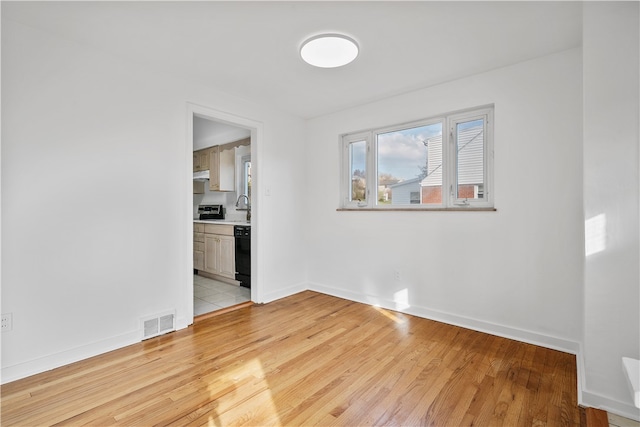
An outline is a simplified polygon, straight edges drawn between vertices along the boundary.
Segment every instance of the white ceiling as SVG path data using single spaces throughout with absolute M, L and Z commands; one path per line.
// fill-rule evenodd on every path
M 10 2 L 2 1 L 2 17 L 35 27 L 196 82 L 306 118 L 317 116 L 567 49 L 581 45 L 582 6 L 580 2 L 297 2 L 92 2 Z M 310 36 L 323 32 L 337 32 L 347 34 L 360 42 L 360 56 L 350 65 L 336 69 L 316 69 L 303 62 L 298 53 L 301 43 Z
M 251 136 L 251 130 L 235 126 L 224 123 L 203 118 L 195 115 L 193 121 L 193 140 L 194 150 L 205 148 L 212 146 L 240 140 Z

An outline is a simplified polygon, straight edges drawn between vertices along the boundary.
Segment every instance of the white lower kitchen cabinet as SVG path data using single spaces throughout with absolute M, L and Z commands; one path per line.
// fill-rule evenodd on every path
M 204 257 L 204 248 L 205 244 L 204 235 L 204 224 L 194 224 L 194 269 L 201 270 L 205 270 Z
M 220 270 L 219 274 L 228 278 L 235 279 L 235 238 L 232 236 L 220 236 L 219 241 L 220 245 L 219 250 L 220 261 L 219 264 Z
M 233 226 L 224 226 L 219 225 L 215 226 L 206 224 L 205 228 L 204 239 L 204 266 L 203 271 L 231 279 L 235 279 L 235 239 L 233 235 Z

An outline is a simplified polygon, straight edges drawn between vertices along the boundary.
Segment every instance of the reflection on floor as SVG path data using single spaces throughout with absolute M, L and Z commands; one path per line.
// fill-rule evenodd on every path
M 194 316 L 196 316 L 214 311 L 251 300 L 250 299 L 250 289 L 225 283 L 200 276 L 194 274 Z

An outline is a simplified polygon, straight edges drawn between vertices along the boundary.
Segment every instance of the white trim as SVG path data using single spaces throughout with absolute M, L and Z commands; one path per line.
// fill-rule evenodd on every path
M 578 342 L 494 323 L 418 306 L 400 309 L 394 301 L 370 295 L 357 293 L 313 282 L 302 282 L 283 289 L 273 291 L 254 299 L 252 290 L 252 299 L 257 302 L 267 303 L 308 290 L 370 305 L 374 305 L 424 318 L 543 347 L 561 351 L 576 355 L 578 404 L 601 409 L 640 422 L 640 414 L 635 406 L 587 391 L 584 383 L 585 371 L 582 345 Z M 136 330 L 107 339 L 2 368 L 0 384 L 4 384 L 96 356 L 140 342 L 140 331 Z M 180 318 L 176 320 L 176 329 L 184 327 L 186 319 Z
M 444 323 L 523 342 L 565 352 L 576 355 L 580 352 L 580 343 L 563 338 L 546 335 L 536 332 L 485 321 L 419 306 L 412 306 L 404 308 L 394 301 L 384 298 L 371 295 L 360 294 L 316 283 L 308 283 L 308 289 L 337 297 L 380 307 Z
M 631 404 L 612 399 L 587 390 L 582 390 L 582 400 L 578 402 L 584 406 L 597 408 L 614 414 L 640 422 L 640 410 Z
M 263 295 L 263 299 L 258 302 L 263 303 L 269 303 L 304 291 L 308 289 L 306 282 L 301 282 L 294 285 L 281 289 L 269 292 Z
M 494 144 L 493 137 L 494 105 L 484 105 L 473 108 L 451 112 L 405 123 L 354 132 L 350 132 L 339 135 L 339 141 L 341 165 L 340 174 L 340 193 L 339 209 L 359 208 L 381 210 L 391 210 L 400 208 L 404 210 L 455 209 L 476 208 L 480 207 L 493 208 L 494 204 L 493 192 Z M 438 204 L 413 204 L 389 205 L 377 203 L 378 176 L 377 141 L 378 135 L 396 131 L 402 131 L 418 127 L 435 125 L 439 123 L 442 125 L 442 202 Z M 484 196 L 482 200 L 466 200 L 460 205 L 461 200 L 453 199 L 450 193 L 457 184 L 457 156 L 454 141 L 455 137 L 453 127 L 458 122 L 476 119 L 483 119 L 484 125 L 483 158 L 484 162 Z M 350 150 L 350 143 L 366 141 L 367 148 L 366 155 L 366 203 L 351 202 Z
M 184 272 L 182 287 L 183 301 L 187 308 L 186 316 L 180 318 L 180 323 L 177 328 L 185 327 L 193 323 L 193 260 L 191 255 L 193 250 L 193 186 L 192 181 L 193 157 L 193 115 L 236 126 L 245 127 L 251 131 L 252 185 L 252 214 L 251 265 L 252 275 L 251 300 L 255 302 L 263 301 L 261 279 L 259 273 L 262 269 L 262 251 L 259 237 L 261 221 L 259 213 L 262 199 L 262 195 L 260 179 L 260 165 L 262 158 L 263 123 L 255 120 L 230 113 L 187 102 L 187 134 L 185 142 L 185 182 L 181 189 L 184 193 L 182 198 L 184 206 L 181 222 L 183 224 L 182 253 L 181 265 Z
M 309 282 L 306 287 L 310 290 L 337 297 L 404 313 L 493 335 L 568 353 L 576 356 L 578 404 L 601 409 L 633 420 L 640 421 L 640 412 L 636 406 L 587 391 L 585 381 L 585 368 L 583 348 L 580 342 L 527 330 L 508 326 L 418 306 L 402 307 L 395 301 L 371 295 L 357 293 L 313 282 Z
M 369 156 L 367 154 L 371 148 L 371 132 L 360 132 L 341 136 L 339 139 L 341 157 L 342 161 L 341 173 L 340 206 L 353 208 L 364 207 L 368 207 L 370 200 L 370 194 L 365 194 L 365 202 L 351 201 L 351 152 L 350 150 L 351 144 L 365 141 L 365 178 L 367 182 L 365 192 L 368 192 L 368 183 L 372 174 Z
M 493 161 L 494 155 L 493 138 L 493 107 L 485 107 L 448 116 L 447 125 L 449 132 L 443 135 L 443 157 L 447 152 L 447 157 L 446 161 L 448 165 L 457 165 L 457 139 L 458 135 L 457 128 L 457 124 L 477 120 L 483 120 L 483 155 L 484 169 L 483 173 L 484 187 L 484 196 L 482 200 L 472 200 L 464 199 L 465 204 L 462 206 L 463 199 L 459 198 L 447 192 L 448 201 L 446 206 L 451 207 L 469 206 L 470 207 L 493 207 Z M 457 167 L 449 167 L 448 182 L 445 187 L 443 179 L 443 189 L 453 185 L 455 194 L 458 183 L 458 172 Z M 445 140 L 451 137 L 451 140 L 446 142 L 446 152 L 445 149 Z
M 583 405 L 583 391 L 585 387 L 586 382 L 586 374 L 585 367 L 583 346 L 581 342 L 577 344 L 579 349 L 576 355 L 577 381 L 577 392 L 578 394 L 577 399 L 579 405 Z

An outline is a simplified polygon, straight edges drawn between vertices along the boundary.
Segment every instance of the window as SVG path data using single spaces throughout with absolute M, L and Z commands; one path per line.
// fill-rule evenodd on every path
M 240 153 L 236 155 L 237 192 L 237 196 L 246 195 L 247 199 L 243 198 L 238 200 L 237 210 L 246 210 L 251 205 L 252 187 L 251 155 L 249 146 L 244 146 L 237 149 Z
M 410 203 L 413 204 L 420 204 L 421 202 L 421 195 L 419 191 L 415 191 L 410 193 Z
M 342 174 L 342 208 L 405 209 L 493 208 L 491 185 L 492 181 L 493 145 L 492 137 L 493 107 L 485 107 L 477 109 L 449 114 L 411 123 L 366 131 L 355 134 L 342 135 L 341 141 L 343 161 Z
M 358 206 L 366 205 L 367 199 L 367 141 L 358 135 L 354 135 L 353 137 L 345 139 L 347 151 L 347 156 L 349 175 L 348 192 L 347 196 L 349 204 L 355 204 Z

